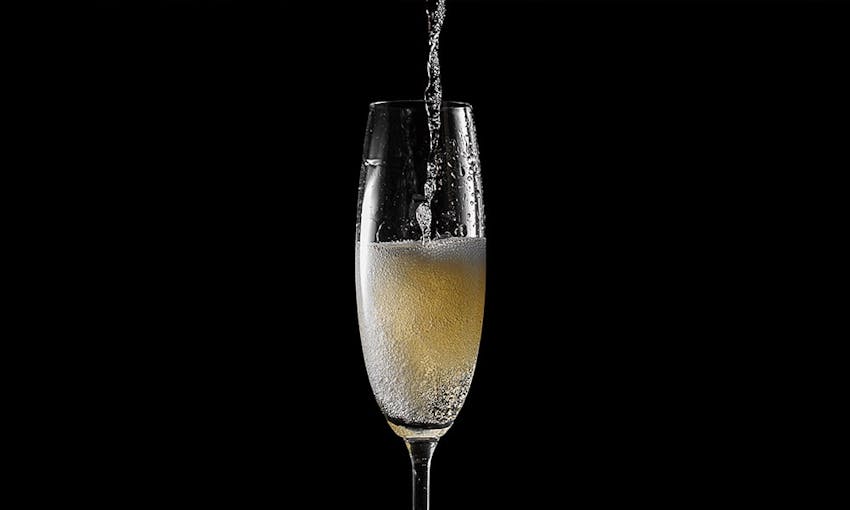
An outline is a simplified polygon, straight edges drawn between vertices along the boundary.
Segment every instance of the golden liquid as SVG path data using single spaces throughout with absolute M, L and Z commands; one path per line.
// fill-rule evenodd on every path
M 475 367 L 481 332 L 485 296 L 486 242 L 484 238 L 450 238 L 428 242 L 358 243 L 356 257 L 358 305 L 362 346 L 370 381 L 377 400 L 388 419 L 394 422 L 424 427 L 446 427 L 454 421 L 466 397 Z

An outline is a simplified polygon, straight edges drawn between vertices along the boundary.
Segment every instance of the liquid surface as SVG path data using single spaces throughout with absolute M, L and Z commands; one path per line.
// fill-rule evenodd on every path
M 449 238 L 429 242 L 411 241 L 388 243 L 358 243 L 356 250 L 356 276 L 360 330 L 364 357 L 371 385 L 379 405 L 388 419 L 396 423 L 421 428 L 446 427 L 454 421 L 465 400 L 474 371 L 481 332 L 485 296 L 486 240 L 482 238 Z

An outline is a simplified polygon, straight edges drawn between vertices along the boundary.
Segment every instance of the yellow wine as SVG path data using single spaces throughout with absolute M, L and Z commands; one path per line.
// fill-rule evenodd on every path
M 475 367 L 482 326 L 485 290 L 486 242 L 484 238 L 447 238 L 427 242 L 415 241 L 380 243 L 358 243 L 356 250 L 356 286 L 361 339 L 369 379 L 379 405 L 390 422 L 414 428 L 446 428 L 454 421 L 466 397 Z

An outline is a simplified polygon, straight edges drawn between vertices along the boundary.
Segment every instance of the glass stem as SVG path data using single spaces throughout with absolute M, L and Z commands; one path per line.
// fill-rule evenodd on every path
M 418 439 L 416 440 L 407 440 L 406 444 L 410 454 L 412 469 L 412 494 L 413 510 L 429 510 L 430 474 L 430 469 L 432 456 L 437 444 L 437 439 Z

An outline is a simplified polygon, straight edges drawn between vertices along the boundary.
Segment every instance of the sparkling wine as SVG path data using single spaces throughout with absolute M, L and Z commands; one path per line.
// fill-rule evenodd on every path
M 359 319 L 363 351 L 371 385 L 380 407 L 390 422 L 408 427 L 428 429 L 449 427 L 455 419 L 466 397 L 475 367 L 482 325 L 485 289 L 485 264 L 486 242 L 485 238 L 447 238 L 428 242 L 412 241 L 380 243 L 358 243 L 356 250 L 356 277 Z

